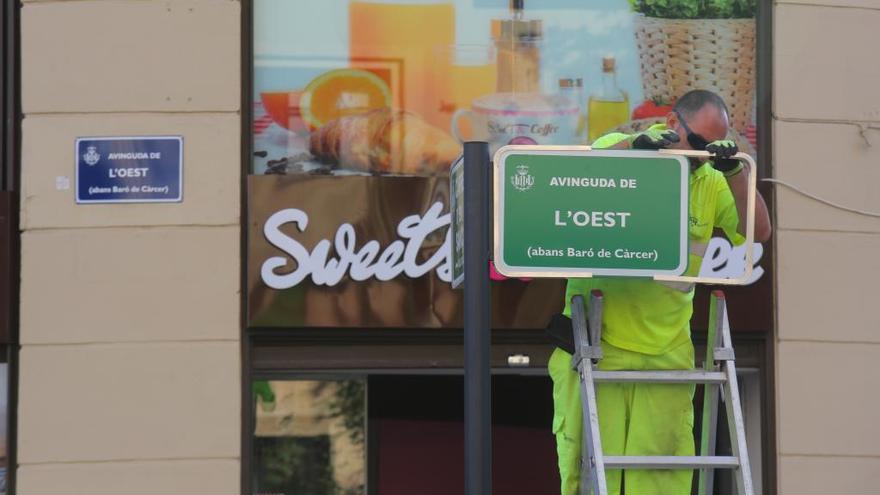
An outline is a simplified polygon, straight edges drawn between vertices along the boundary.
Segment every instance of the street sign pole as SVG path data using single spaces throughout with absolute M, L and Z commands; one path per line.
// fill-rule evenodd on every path
M 488 264 L 489 260 L 491 227 L 490 208 L 491 199 L 490 164 L 487 142 L 465 142 L 463 151 L 464 185 L 464 336 L 465 358 L 465 495 L 491 495 L 491 381 L 490 358 L 491 328 L 491 306 Z

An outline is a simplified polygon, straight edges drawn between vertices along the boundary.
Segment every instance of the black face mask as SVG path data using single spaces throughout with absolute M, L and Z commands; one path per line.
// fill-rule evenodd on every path
M 700 151 L 704 151 L 706 147 L 710 142 L 708 141 L 700 135 L 693 132 L 691 130 L 680 113 L 676 109 L 675 113 L 687 134 L 687 140 L 692 149 Z

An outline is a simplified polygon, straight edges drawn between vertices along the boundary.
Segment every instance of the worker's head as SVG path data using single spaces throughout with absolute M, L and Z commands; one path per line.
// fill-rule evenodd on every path
M 728 109 L 722 98 L 716 94 L 705 90 L 692 90 L 681 96 L 676 102 L 672 111 L 667 116 L 667 127 L 677 133 L 680 139 L 678 143 L 674 143 L 670 148 L 686 150 L 704 150 L 706 145 L 714 141 L 726 139 L 729 128 Z

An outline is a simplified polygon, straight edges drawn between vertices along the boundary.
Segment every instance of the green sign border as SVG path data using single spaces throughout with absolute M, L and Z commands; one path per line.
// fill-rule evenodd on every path
M 531 270 L 525 271 L 509 271 L 496 262 L 501 259 L 500 228 L 503 213 L 501 209 L 501 198 L 504 182 L 504 176 L 500 167 L 505 154 L 550 151 L 560 152 L 564 154 L 577 154 L 596 153 L 609 150 L 593 150 L 588 146 L 532 146 L 508 145 L 498 149 L 494 157 L 493 171 L 494 207 L 494 244 L 493 251 L 497 269 L 502 275 L 516 277 L 520 276 L 558 278 L 589 278 L 598 273 L 583 271 L 577 275 L 561 272 L 557 268 L 544 272 Z M 653 280 L 720 285 L 744 285 L 748 283 L 753 271 L 754 220 L 757 178 L 757 168 L 754 160 L 750 155 L 740 152 L 733 157 L 746 163 L 750 171 L 749 178 L 747 205 L 747 217 L 745 249 L 745 271 L 739 278 L 693 277 L 670 275 L 655 275 Z M 658 156 L 670 156 L 704 158 L 712 156 L 704 151 L 682 150 L 660 150 L 656 152 L 646 152 Z M 629 154 L 642 152 L 624 151 Z
M 687 269 L 688 259 L 688 183 L 689 163 L 683 156 L 665 156 L 649 151 L 609 150 L 593 150 L 589 147 L 523 146 L 504 146 L 495 153 L 493 169 L 494 203 L 494 259 L 496 268 L 502 275 L 516 277 L 541 277 L 586 278 L 597 276 L 645 277 L 664 276 L 679 276 Z M 633 269 L 601 269 L 585 270 L 584 268 L 519 266 L 507 264 L 504 258 L 504 207 L 507 157 L 512 154 L 571 156 L 618 157 L 631 159 L 660 158 L 671 158 L 679 162 L 681 196 L 679 208 L 679 262 L 676 268 L 667 270 Z

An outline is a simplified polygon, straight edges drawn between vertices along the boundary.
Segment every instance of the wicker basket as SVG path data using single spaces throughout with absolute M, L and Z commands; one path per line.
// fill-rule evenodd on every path
M 691 20 L 654 18 L 638 14 L 635 21 L 636 40 L 639 53 L 643 88 L 646 99 L 658 99 L 669 103 L 691 89 L 706 89 L 717 93 L 723 98 L 729 107 L 732 126 L 740 133 L 745 133 L 747 127 L 752 123 L 753 105 L 755 93 L 755 19 L 699 19 Z

